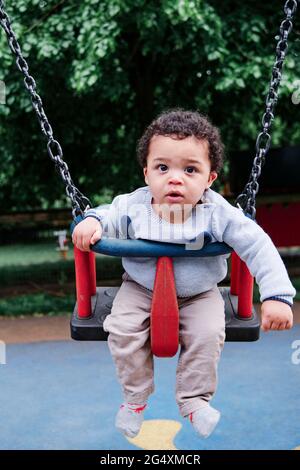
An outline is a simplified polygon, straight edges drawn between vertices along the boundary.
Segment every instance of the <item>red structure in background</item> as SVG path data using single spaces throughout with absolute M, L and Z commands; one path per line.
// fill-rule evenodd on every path
M 270 236 L 275 246 L 280 247 L 300 246 L 300 201 L 289 202 L 278 202 L 258 205 L 257 210 L 257 222 Z M 284 196 L 282 196 L 283 200 Z

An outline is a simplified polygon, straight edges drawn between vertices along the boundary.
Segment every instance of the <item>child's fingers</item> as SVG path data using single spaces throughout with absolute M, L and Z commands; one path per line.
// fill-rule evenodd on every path
M 291 323 L 288 321 L 285 321 L 281 322 L 272 322 L 272 324 L 271 329 L 280 331 L 288 329 L 292 328 L 291 327 Z
M 101 237 L 101 233 L 98 229 L 92 236 L 90 242 L 93 246 L 97 241 L 99 241 Z
M 86 242 L 86 238 L 83 234 L 82 236 L 77 236 L 76 242 L 76 246 L 79 250 L 84 251 L 89 251 L 89 243 Z
M 83 246 L 82 248 L 82 238 L 81 236 L 77 236 L 76 239 L 76 247 L 80 250 L 82 250 Z
M 82 243 L 83 251 L 90 251 L 90 236 L 84 236 L 82 240 Z
M 265 332 L 267 332 L 270 328 L 271 324 L 270 326 L 270 321 L 265 319 L 262 322 L 261 329 Z
M 262 323 L 261 328 L 264 332 L 266 332 L 270 330 L 276 330 L 281 331 L 292 328 L 292 321 L 289 320 L 289 321 L 277 323 L 278 322 L 270 322 L 266 321 Z
M 72 240 L 73 244 L 77 246 L 78 249 L 78 243 L 80 243 L 81 236 L 80 238 L 80 233 L 78 234 L 77 228 L 76 226 L 72 234 Z
M 74 229 L 72 236 L 72 240 L 75 246 L 82 251 L 90 251 L 90 244 L 95 244 L 101 237 L 102 231 L 97 227 L 100 225 L 97 221 L 95 228 L 95 223 L 91 225 L 91 220 L 87 223 L 84 221 L 80 222 Z

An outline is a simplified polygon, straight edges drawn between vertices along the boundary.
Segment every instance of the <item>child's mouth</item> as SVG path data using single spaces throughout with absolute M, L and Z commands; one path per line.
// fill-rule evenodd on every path
M 166 197 L 168 201 L 168 202 L 173 203 L 180 202 L 185 198 L 182 195 L 174 193 L 171 193 L 166 196 Z

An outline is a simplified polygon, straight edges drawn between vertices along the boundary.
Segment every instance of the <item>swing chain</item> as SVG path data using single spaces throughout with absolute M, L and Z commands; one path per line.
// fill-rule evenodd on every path
M 278 89 L 281 81 L 283 64 L 288 48 L 288 44 L 287 40 L 293 26 L 292 20 L 297 8 L 297 0 L 286 0 L 284 7 L 285 19 L 281 22 L 279 39 L 276 48 L 276 55 L 269 87 L 269 91 L 266 98 L 266 107 L 262 119 L 262 130 L 258 135 L 256 142 L 256 155 L 253 162 L 253 165 L 249 179 L 242 192 L 236 199 L 235 204 L 240 206 L 244 212 L 250 215 L 252 219 L 255 219 L 256 213 L 256 198 L 259 188 L 258 180 L 261 174 L 262 168 L 265 162 L 266 155 L 270 147 L 271 141 L 270 129 L 274 118 L 274 109 L 278 100 Z
M 0 24 L 4 30 L 7 36 L 9 46 L 11 50 L 16 57 L 16 63 L 19 70 L 24 76 L 24 84 L 31 97 L 31 101 L 38 118 L 39 123 L 42 131 L 47 140 L 47 147 L 48 155 L 54 163 L 56 170 L 60 175 L 65 185 L 66 194 L 70 198 L 72 207 L 72 214 L 74 219 L 78 215 L 82 215 L 85 210 L 91 206 L 89 199 L 83 195 L 73 183 L 67 164 L 63 159 L 63 151 L 58 141 L 54 139 L 53 131 L 43 107 L 42 99 L 36 90 L 36 83 L 34 79 L 29 73 L 29 68 L 27 63 L 22 54 L 20 46 L 12 29 L 9 17 L 4 9 L 4 1 L 0 0 Z

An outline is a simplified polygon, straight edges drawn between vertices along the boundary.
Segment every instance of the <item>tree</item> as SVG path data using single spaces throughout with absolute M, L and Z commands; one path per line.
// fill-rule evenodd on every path
M 227 153 L 237 149 L 254 149 L 256 135 L 259 129 L 274 56 L 275 40 L 283 14 L 283 2 L 279 1 L 263 4 L 249 0 L 242 2 L 230 0 L 224 2 L 196 0 L 49 0 L 21 0 L 7 4 L 7 10 L 37 86 L 56 137 L 61 143 L 75 184 L 96 203 L 110 201 L 114 195 L 131 191 L 143 183 L 142 174 L 135 159 L 136 142 L 146 125 L 163 109 L 176 106 L 198 110 L 209 115 L 214 123 L 220 127 Z M 31 102 L 6 42 L 5 34 L 0 35 L 0 60 L 3 65 L 1 78 L 6 87 L 6 101 L 0 107 L 0 186 L 0 207 L 1 211 L 37 207 L 58 207 L 66 204 L 65 193 L 51 162 L 47 155 L 36 119 L 32 115 Z M 294 144 L 300 141 L 300 129 L 297 121 L 298 107 L 291 100 L 291 95 L 299 90 L 300 63 L 295 59 L 300 52 L 299 16 L 291 33 L 290 48 L 284 70 L 284 78 L 276 111 L 278 116 L 273 125 L 273 146 Z

